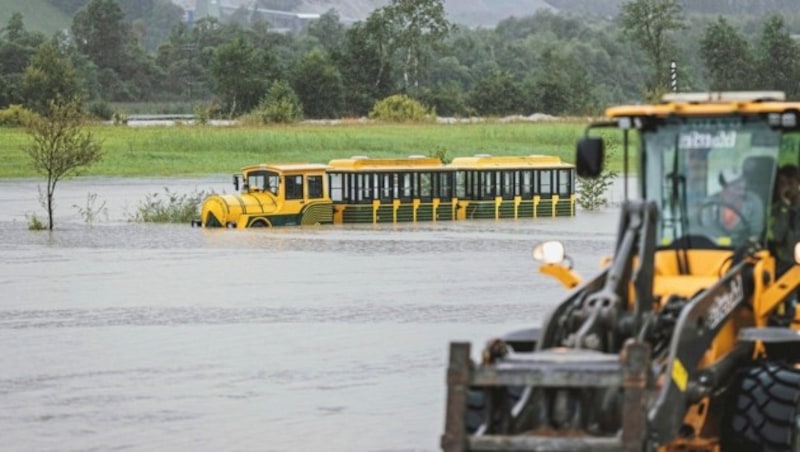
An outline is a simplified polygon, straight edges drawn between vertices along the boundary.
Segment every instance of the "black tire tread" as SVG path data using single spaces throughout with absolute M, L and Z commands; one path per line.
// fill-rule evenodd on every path
M 800 415 L 800 370 L 781 363 L 767 362 L 761 365 L 755 366 L 743 372 L 738 388 L 734 387 L 734 392 L 731 396 L 731 408 L 729 412 L 730 417 L 726 426 L 727 433 L 723 435 L 723 450 L 742 451 L 746 450 L 775 451 L 791 451 L 798 446 L 798 415 Z
M 472 387 L 468 389 L 467 398 L 467 409 L 465 418 L 466 426 L 466 430 L 468 434 L 473 434 L 477 432 L 486 421 L 486 396 L 484 388 L 476 387 Z M 524 387 L 508 387 L 508 394 L 509 406 L 513 407 L 522 395 Z

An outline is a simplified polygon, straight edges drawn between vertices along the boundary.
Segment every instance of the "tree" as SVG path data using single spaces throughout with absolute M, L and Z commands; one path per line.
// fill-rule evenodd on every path
M 338 69 L 320 49 L 314 49 L 305 55 L 299 62 L 293 72 L 292 85 L 303 106 L 304 116 L 312 118 L 335 118 L 340 114 L 343 108 L 344 91 L 341 73 Z
M 670 31 L 676 31 L 686 28 L 680 0 L 633 0 L 622 5 L 622 24 L 624 32 L 644 51 L 651 63 L 653 72 L 650 83 L 647 89 L 651 95 L 655 95 L 668 89 L 668 63 L 671 43 L 667 35 Z
M 48 229 L 53 230 L 54 194 L 58 181 L 77 174 L 80 169 L 88 167 L 102 159 L 102 148 L 89 132 L 84 131 L 82 127 L 84 119 L 77 100 L 73 99 L 63 103 L 50 102 L 47 115 L 35 115 L 28 125 L 28 132 L 33 140 L 24 149 L 36 171 L 44 175 L 47 184 L 43 202 L 48 214 Z
M 336 10 L 330 10 L 323 14 L 316 20 L 309 23 L 307 33 L 317 39 L 320 45 L 330 56 L 334 57 L 342 52 L 342 48 L 345 40 L 345 26 L 340 22 L 340 18 Z
M 266 91 L 264 80 L 258 69 L 255 50 L 251 44 L 240 35 L 231 41 L 216 48 L 211 67 L 211 72 L 217 86 L 217 92 L 232 118 L 238 112 L 247 112 L 256 106 L 259 100 Z
M 783 18 L 776 15 L 769 18 L 766 22 L 756 50 L 756 68 L 757 80 L 761 88 L 766 89 L 784 91 L 789 98 L 796 98 L 800 93 L 798 82 L 800 75 L 800 49 L 786 28 Z
M 303 115 L 301 104 L 298 97 L 291 87 L 288 82 L 281 80 L 276 80 L 271 86 L 268 92 L 259 105 L 256 114 L 264 124 L 273 123 L 291 123 L 301 120 Z
M 701 42 L 700 50 L 710 78 L 710 88 L 717 91 L 730 90 L 744 90 L 750 88 L 752 83 L 752 73 L 753 61 L 750 48 L 747 42 L 723 17 L 719 17 L 717 21 L 708 25 Z
M 526 113 L 540 112 L 554 115 L 575 114 L 591 112 L 596 105 L 595 97 L 585 64 L 562 49 L 548 48 L 543 52 L 539 68 L 535 75 L 525 80 L 524 86 L 527 97 Z
M 382 14 L 390 31 L 392 41 L 391 48 L 392 53 L 399 52 L 401 56 L 404 88 L 407 90 L 413 87 L 414 91 L 418 91 L 422 68 L 427 64 L 431 50 L 441 44 L 443 40 L 454 27 L 445 17 L 443 0 L 392 0 L 391 4 L 382 9 Z
M 485 115 L 495 115 L 518 114 L 522 112 L 522 92 L 520 87 L 515 80 L 508 72 L 503 71 L 499 71 L 477 81 L 476 85 L 469 95 L 469 104 L 478 114 Z
M 0 80 L 0 108 L 13 104 L 22 104 L 25 100 L 21 93 L 21 80 L 25 69 L 28 65 L 31 57 L 37 52 L 37 48 L 47 40 L 43 34 L 35 32 L 28 32 L 25 28 L 22 15 L 14 12 L 5 27 L 0 28 Z
M 124 68 L 128 55 L 127 50 L 130 37 L 130 28 L 124 21 L 124 14 L 116 0 L 92 0 L 74 16 L 71 28 L 78 48 L 89 57 L 101 69 L 109 68 L 119 73 Z
M 393 88 L 391 76 L 392 64 L 385 58 L 383 42 L 376 39 L 373 28 L 379 28 L 368 19 L 365 23 L 356 23 L 346 31 L 345 42 L 343 53 L 337 62 L 345 84 L 345 108 L 348 114 L 361 115 L 367 114 L 376 101 L 389 95 Z
M 80 87 L 75 69 L 70 59 L 60 53 L 53 43 L 46 43 L 41 45 L 29 64 L 26 68 L 22 78 L 21 89 L 27 108 L 40 114 L 47 114 L 52 101 L 62 102 L 68 99 L 74 99 L 80 103 L 79 94 Z

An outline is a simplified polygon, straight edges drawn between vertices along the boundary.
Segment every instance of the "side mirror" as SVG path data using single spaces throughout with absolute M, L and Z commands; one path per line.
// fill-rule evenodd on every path
M 601 174 L 605 157 L 604 150 L 604 142 L 602 138 L 585 136 L 578 142 L 576 152 L 576 168 L 578 177 L 595 178 Z
M 233 184 L 235 191 L 239 192 L 240 186 L 239 179 L 239 175 L 235 174 L 233 176 Z

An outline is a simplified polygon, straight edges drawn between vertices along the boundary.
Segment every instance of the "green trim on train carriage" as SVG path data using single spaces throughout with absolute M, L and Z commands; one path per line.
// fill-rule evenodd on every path
M 305 225 L 328 224 L 333 224 L 333 214 L 330 202 L 314 202 L 303 207 L 300 213 L 294 214 L 279 214 L 275 215 L 269 214 L 257 214 L 249 216 L 246 227 L 275 227 Z M 266 222 L 265 226 L 254 226 L 260 222 Z
M 378 204 L 377 210 L 370 204 L 336 204 L 337 209 L 342 209 L 342 223 L 388 223 L 415 222 L 413 203 L 400 203 L 396 209 L 392 201 Z M 424 203 L 419 203 L 416 209 L 416 222 L 451 221 L 455 220 L 452 202 L 439 203 L 436 212 L 436 218 L 433 217 L 433 201 Z

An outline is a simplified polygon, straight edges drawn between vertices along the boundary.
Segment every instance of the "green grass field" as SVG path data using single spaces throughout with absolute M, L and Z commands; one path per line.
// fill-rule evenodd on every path
M 541 154 L 556 155 L 569 162 L 573 162 L 576 142 L 584 132 L 585 122 L 545 122 L 539 123 L 488 123 L 447 125 L 425 124 L 401 125 L 372 124 L 344 125 L 303 125 L 256 127 L 212 127 L 208 126 L 136 127 L 93 125 L 86 128 L 101 144 L 105 153 L 103 160 L 80 174 L 99 176 L 191 176 L 237 172 L 243 166 L 260 163 L 295 163 L 302 162 L 325 163 L 332 159 L 361 155 L 372 157 L 403 157 L 414 154 L 428 155 L 445 150 L 448 158 L 485 153 L 496 155 L 518 155 Z M 0 128 L 0 178 L 37 177 L 23 149 L 32 139 L 22 128 Z

